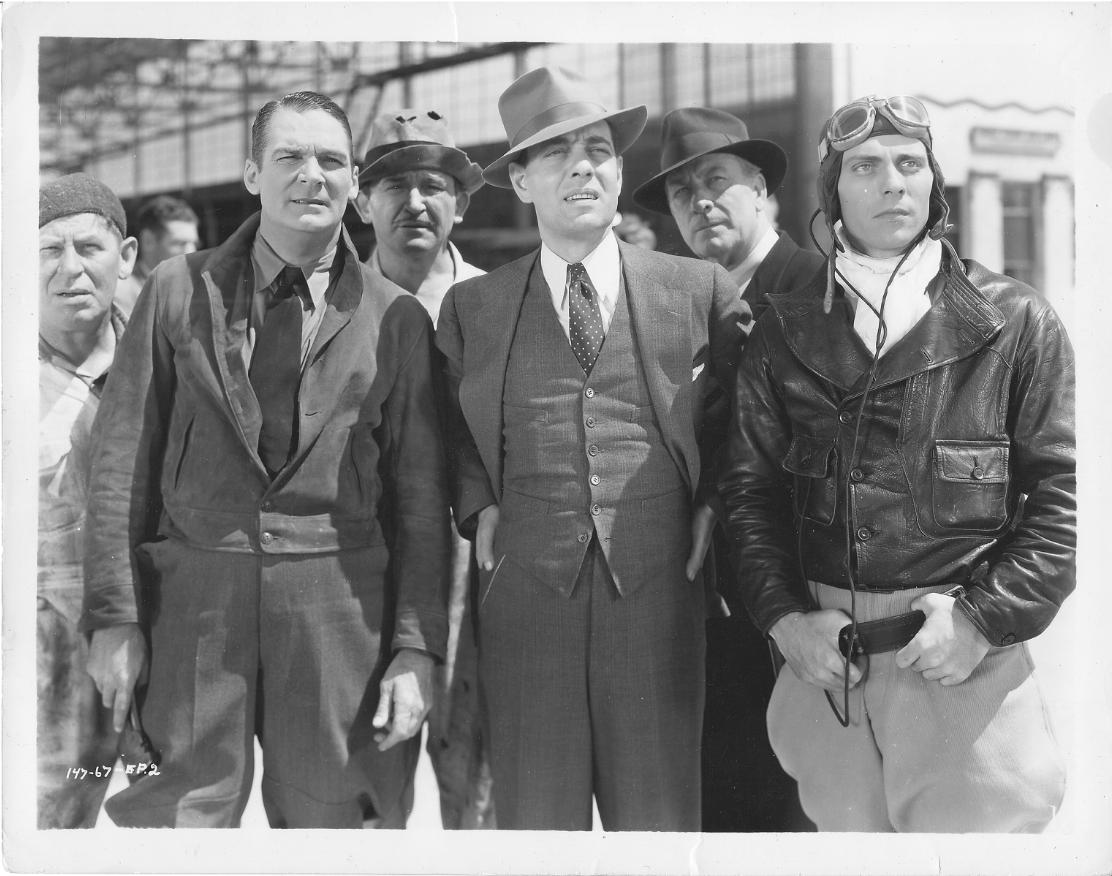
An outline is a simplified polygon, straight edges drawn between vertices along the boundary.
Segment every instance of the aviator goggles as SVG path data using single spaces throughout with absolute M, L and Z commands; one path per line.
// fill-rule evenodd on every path
M 868 96 L 847 104 L 835 111 L 826 126 L 818 147 L 819 162 L 825 160 L 830 150 L 845 152 L 869 138 L 879 111 L 900 134 L 921 139 L 928 131 L 930 122 L 927 110 L 922 102 L 911 96 L 898 96 L 887 98 Z

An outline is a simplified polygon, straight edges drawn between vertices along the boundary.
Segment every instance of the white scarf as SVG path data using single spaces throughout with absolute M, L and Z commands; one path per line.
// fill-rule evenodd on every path
M 869 304 L 858 303 L 855 310 L 854 329 L 870 351 L 875 351 L 879 321 L 874 309 L 879 312 L 884 299 L 883 316 L 887 332 L 879 355 L 883 355 L 929 311 L 931 302 L 926 288 L 940 269 L 942 252 L 941 242 L 926 236 L 909 254 L 892 281 L 885 300 L 884 289 L 903 256 L 880 258 L 869 257 L 854 250 L 845 235 L 842 224 L 837 222 L 835 232 L 845 248 L 836 255 L 836 269 L 854 288 L 844 287 L 851 293 L 855 292 Z

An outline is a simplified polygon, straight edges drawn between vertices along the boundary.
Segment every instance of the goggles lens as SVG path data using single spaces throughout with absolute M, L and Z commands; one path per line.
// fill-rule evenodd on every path
M 830 147 L 838 151 L 845 151 L 866 139 L 871 131 L 878 111 L 882 114 L 902 133 L 914 136 L 930 125 L 929 114 L 921 101 L 911 96 L 898 96 L 885 99 L 870 97 L 852 102 L 835 111 L 829 122 L 825 139 Z

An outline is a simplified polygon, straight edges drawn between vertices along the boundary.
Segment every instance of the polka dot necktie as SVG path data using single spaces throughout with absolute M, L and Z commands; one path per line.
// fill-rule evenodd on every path
M 582 263 L 568 265 L 567 278 L 567 292 L 569 304 L 569 337 L 572 349 L 584 372 L 589 375 L 598 357 L 604 338 L 604 331 L 597 293 Z
M 297 402 L 300 380 L 303 310 L 311 298 L 305 278 L 300 268 L 287 266 L 274 282 L 267 304 L 263 323 L 257 331 L 251 358 L 249 377 L 260 406 L 262 421 L 259 438 L 260 456 L 272 478 L 286 464 L 297 442 Z

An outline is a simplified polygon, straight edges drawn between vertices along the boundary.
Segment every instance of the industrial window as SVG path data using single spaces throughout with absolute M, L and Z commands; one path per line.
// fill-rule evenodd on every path
M 1003 216 L 1003 227 L 1004 273 L 1028 284 L 1035 285 L 1037 268 L 1036 239 L 1036 207 L 1038 200 L 1038 184 L 1011 182 L 1002 182 L 1001 189 Z

